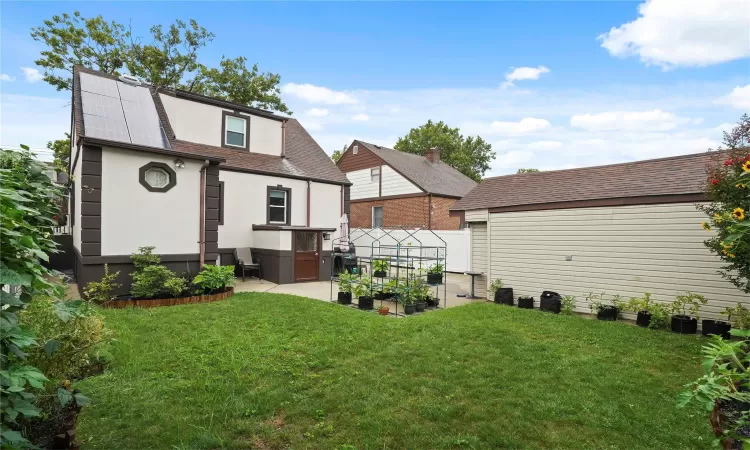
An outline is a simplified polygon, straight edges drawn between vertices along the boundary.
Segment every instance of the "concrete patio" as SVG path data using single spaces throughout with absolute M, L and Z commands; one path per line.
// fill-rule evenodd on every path
M 331 297 L 336 298 L 338 290 L 337 284 L 335 282 L 332 290 L 330 281 L 318 281 L 280 285 L 255 278 L 250 278 L 243 281 L 237 278 L 234 292 L 268 292 L 294 295 L 311 298 L 323 301 L 329 301 Z M 446 273 L 445 281 L 446 296 L 443 300 L 443 286 L 440 286 L 439 293 L 441 300 L 440 306 L 454 307 L 476 302 L 482 302 L 486 299 L 468 299 L 464 297 L 457 297 L 457 294 L 469 294 L 471 290 L 471 277 L 463 274 Z M 380 302 L 376 299 L 375 306 L 379 306 Z M 391 311 L 395 309 L 391 303 Z

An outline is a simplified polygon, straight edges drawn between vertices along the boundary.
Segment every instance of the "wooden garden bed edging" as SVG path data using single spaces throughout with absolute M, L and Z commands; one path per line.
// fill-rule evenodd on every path
M 224 292 L 213 294 L 176 298 L 154 299 L 131 299 L 115 300 L 101 304 L 105 308 L 125 308 L 130 306 L 147 308 L 154 307 L 182 305 L 188 304 L 207 303 L 226 299 L 232 296 L 234 291 L 234 287 L 228 287 Z

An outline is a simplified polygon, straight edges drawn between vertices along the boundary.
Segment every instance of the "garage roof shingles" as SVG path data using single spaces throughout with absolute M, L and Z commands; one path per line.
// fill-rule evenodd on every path
M 702 194 L 706 178 L 706 165 L 714 153 L 703 153 L 585 168 L 508 175 L 486 179 L 468 194 L 452 206 L 450 210 L 467 210 L 510 207 L 514 206 L 611 199 L 671 195 Z

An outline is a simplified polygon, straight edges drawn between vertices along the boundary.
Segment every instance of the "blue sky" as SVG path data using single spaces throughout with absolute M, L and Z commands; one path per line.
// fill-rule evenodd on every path
M 468 135 L 479 135 L 492 144 L 497 154 L 490 175 L 508 173 L 527 166 L 549 169 L 593 165 L 700 151 L 720 143 L 721 131 L 750 109 L 750 8 L 739 0 L 688 3 L 669 0 L 653 0 L 649 3 L 630 2 L 376 3 L 160 3 L 154 2 L 2 3 L 0 107 L 2 111 L 0 144 L 11 147 L 23 142 L 37 148 L 66 131 L 69 121 L 68 96 L 35 79 L 33 62 L 43 47 L 29 38 L 29 29 L 52 15 L 75 10 L 132 25 L 137 34 L 146 36 L 150 25 L 194 18 L 217 36 L 201 54 L 201 61 L 212 66 L 223 56 L 245 56 L 264 70 L 281 74 L 283 99 L 328 153 L 357 138 L 387 145 L 428 119 L 443 120 Z

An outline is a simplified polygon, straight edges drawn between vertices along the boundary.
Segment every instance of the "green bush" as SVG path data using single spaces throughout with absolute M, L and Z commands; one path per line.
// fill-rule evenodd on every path
M 207 264 L 203 266 L 202 270 L 193 280 L 193 285 L 207 293 L 213 293 L 226 287 L 234 285 L 234 266 L 225 266 L 209 265 Z
M 99 282 L 91 282 L 86 285 L 84 289 L 84 298 L 97 304 L 101 304 L 110 301 L 114 298 L 113 291 L 121 286 L 121 284 L 114 282 L 120 273 L 119 271 L 112 274 L 109 273 L 108 266 L 106 263 L 104 267 L 105 274 Z
M 145 247 L 140 247 L 137 252 L 139 253 L 131 254 L 131 259 L 135 268 L 136 273 L 137 272 L 141 271 L 147 267 L 161 264 L 160 263 L 160 257 L 152 253 L 155 248 L 154 246 L 147 246 Z
M 47 297 L 37 297 L 32 300 L 27 308 L 20 314 L 19 323 L 34 332 L 39 345 L 28 348 L 28 362 L 37 367 L 53 382 L 52 387 L 62 380 L 76 378 L 84 374 L 87 368 L 98 359 L 99 346 L 108 335 L 103 326 L 102 320 L 91 305 L 83 301 L 58 302 Z
M 561 298 L 561 314 L 568 315 L 572 315 L 574 311 L 576 303 L 576 296 L 566 295 Z
M 131 295 L 135 298 L 145 298 L 143 299 L 162 297 L 168 296 L 175 297 L 182 295 L 187 290 L 187 281 L 177 275 L 165 266 L 159 265 L 147 265 L 142 270 L 131 273 L 133 280 L 131 287 Z

